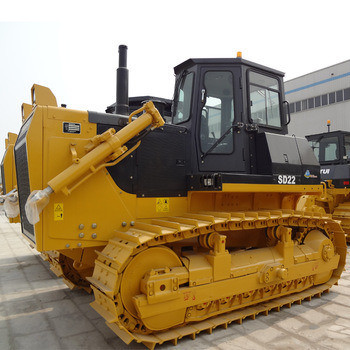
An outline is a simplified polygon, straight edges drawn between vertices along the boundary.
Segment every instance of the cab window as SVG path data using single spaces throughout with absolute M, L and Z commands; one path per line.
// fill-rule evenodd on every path
M 348 160 L 350 160 L 350 135 L 345 135 L 344 138 L 345 156 L 346 155 Z
M 206 152 L 213 148 L 209 153 L 215 153 L 228 154 L 233 152 L 233 147 L 232 124 L 234 120 L 234 108 L 233 85 L 233 74 L 229 71 L 209 71 L 205 73 L 204 80 L 204 89 L 202 90 L 203 98 L 205 99 L 201 114 L 200 139 L 202 152 Z
M 319 162 L 327 162 L 334 161 L 339 159 L 339 144 L 338 137 L 322 137 L 317 140 L 310 140 L 309 142 Z
M 250 115 L 253 122 L 262 125 L 277 127 L 281 127 L 280 100 L 279 87 L 279 83 L 277 79 L 255 72 L 249 70 L 249 83 L 250 105 Z
M 192 71 L 191 73 L 184 75 L 177 86 L 174 101 L 173 124 L 178 124 L 187 121 L 190 117 L 192 97 L 192 90 L 194 77 L 194 73 Z
M 309 143 L 318 161 L 320 162 L 320 148 L 319 141 L 315 140 L 310 140 Z

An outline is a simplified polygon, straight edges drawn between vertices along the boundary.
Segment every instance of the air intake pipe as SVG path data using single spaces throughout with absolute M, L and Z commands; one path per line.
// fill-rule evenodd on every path
M 116 114 L 129 115 L 129 107 L 128 84 L 128 79 L 127 58 L 127 45 L 120 45 L 118 50 L 119 54 L 119 68 L 117 69 L 117 73 L 116 106 L 115 110 Z

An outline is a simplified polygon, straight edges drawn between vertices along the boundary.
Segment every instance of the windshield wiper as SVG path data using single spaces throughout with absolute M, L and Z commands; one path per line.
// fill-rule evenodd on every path
M 236 129 L 240 130 L 244 125 L 242 122 L 237 122 L 239 123 L 233 124 L 226 130 L 226 131 L 205 153 L 201 155 L 201 159 L 204 160 L 206 156 L 212 152 L 218 145 L 231 131 L 231 129 L 237 130 Z

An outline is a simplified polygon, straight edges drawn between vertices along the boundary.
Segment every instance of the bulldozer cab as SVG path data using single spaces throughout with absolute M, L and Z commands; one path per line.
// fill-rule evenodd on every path
M 282 106 L 284 100 L 283 81 L 283 73 L 239 58 L 234 59 L 189 59 L 175 68 L 176 78 L 175 94 L 173 108 L 173 124 L 180 125 L 190 128 L 193 136 L 193 149 L 196 149 L 198 168 L 199 172 L 213 171 L 247 173 L 256 173 L 256 143 L 255 136 L 260 131 L 267 131 L 272 133 L 287 134 L 287 119 Z
M 321 166 L 320 173 L 322 180 L 332 180 L 332 184 L 337 188 L 342 188 L 350 185 L 350 169 L 349 165 L 350 161 L 350 132 L 342 131 L 334 131 L 330 132 L 311 135 L 306 136 L 313 151 Z
M 306 136 L 313 150 L 321 165 L 326 164 L 345 164 L 350 162 L 350 132 L 342 131 L 333 131 L 335 132 L 330 132 L 311 135 Z

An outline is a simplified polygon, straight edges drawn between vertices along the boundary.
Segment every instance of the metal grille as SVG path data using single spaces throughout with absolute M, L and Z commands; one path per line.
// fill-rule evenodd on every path
M 28 162 L 26 142 L 26 135 L 30 125 L 32 118 L 28 118 L 26 122 L 22 127 L 17 141 L 15 145 L 15 159 L 17 175 L 17 181 L 19 200 L 20 214 L 22 230 L 22 233 L 35 243 L 34 225 L 30 224 L 27 218 L 25 211 L 25 206 L 27 199 L 31 192 L 30 187 L 28 166 Z

